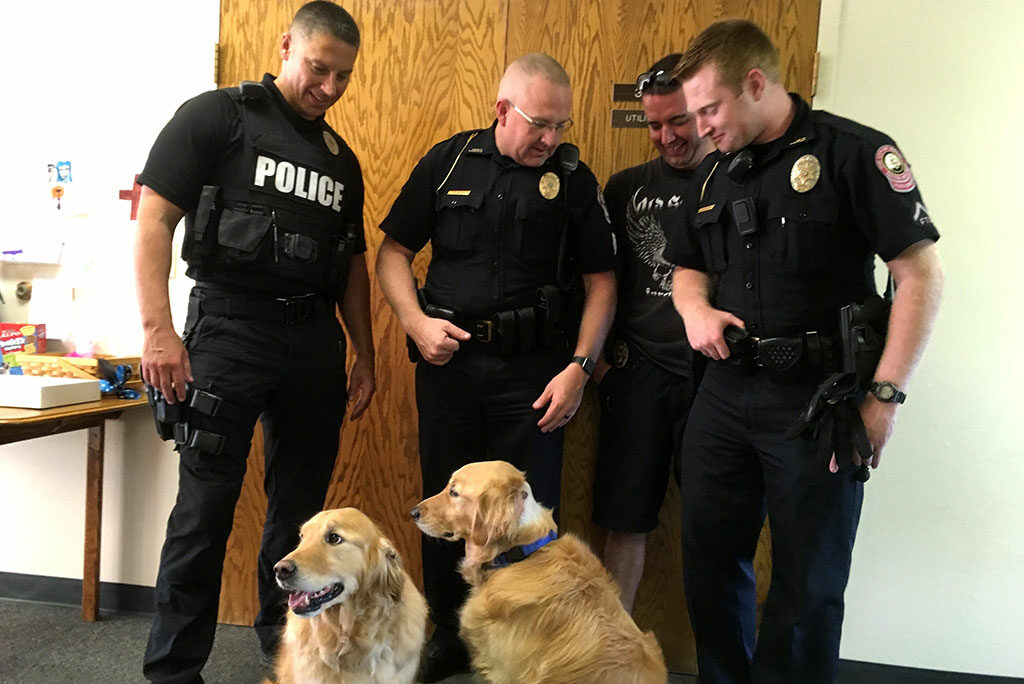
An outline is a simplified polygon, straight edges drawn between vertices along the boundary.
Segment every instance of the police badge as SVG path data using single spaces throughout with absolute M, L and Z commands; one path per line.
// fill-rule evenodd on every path
M 820 177 L 820 162 L 814 155 L 806 154 L 797 159 L 792 168 L 790 178 L 792 188 L 797 192 L 802 193 L 808 192 L 815 186 Z
M 560 179 L 554 172 L 548 171 L 542 175 L 539 181 L 539 192 L 544 198 L 549 200 L 553 199 L 557 196 L 560 189 Z
M 339 155 L 340 148 L 337 141 L 333 135 L 327 131 L 323 131 L 323 138 L 326 146 L 330 152 L 334 155 Z

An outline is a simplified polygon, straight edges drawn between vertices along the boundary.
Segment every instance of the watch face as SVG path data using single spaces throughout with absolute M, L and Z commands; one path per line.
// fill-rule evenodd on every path
M 889 383 L 879 383 L 875 389 L 875 394 L 880 400 L 887 401 L 892 399 L 895 395 L 895 389 L 893 385 Z

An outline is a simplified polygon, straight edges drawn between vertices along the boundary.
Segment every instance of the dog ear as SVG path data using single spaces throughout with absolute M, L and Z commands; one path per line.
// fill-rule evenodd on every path
M 388 597 L 397 602 L 401 597 L 405 581 L 401 557 L 388 538 L 381 538 L 378 548 L 378 562 L 376 568 L 377 578 L 381 584 L 382 590 Z
M 480 496 L 471 534 L 471 542 L 480 545 L 486 545 L 499 539 L 513 536 L 518 528 L 519 515 L 517 510 L 521 513 L 523 505 L 522 495 L 525 479 L 520 476 L 500 485 L 484 490 Z

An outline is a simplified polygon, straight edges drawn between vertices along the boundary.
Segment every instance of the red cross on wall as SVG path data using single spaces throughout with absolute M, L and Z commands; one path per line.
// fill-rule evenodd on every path
M 130 190 L 119 190 L 119 200 L 131 200 L 130 220 L 136 220 L 137 216 L 137 212 L 141 190 L 141 185 L 137 183 L 138 174 L 135 174 L 133 181 L 133 188 Z

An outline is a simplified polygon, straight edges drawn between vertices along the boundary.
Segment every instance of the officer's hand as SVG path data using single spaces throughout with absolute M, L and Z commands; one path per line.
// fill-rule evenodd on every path
M 865 460 L 872 469 L 876 469 L 880 462 L 881 452 L 891 436 L 893 431 L 896 410 L 899 405 L 894 403 L 885 403 L 879 401 L 869 393 L 859 408 L 868 439 L 872 446 L 873 454 L 869 459 L 860 454 L 854 449 L 852 453 L 853 466 L 860 467 Z M 838 472 L 838 466 L 834 454 L 829 465 L 831 473 Z
M 159 390 L 170 404 L 185 400 L 186 393 L 186 383 L 193 380 L 188 354 L 178 335 L 170 328 L 163 328 L 148 332 L 144 336 L 143 350 L 140 363 L 143 380 Z
M 354 421 L 361 417 L 369 405 L 371 399 L 375 392 L 375 373 L 373 360 L 368 358 L 364 355 L 357 355 L 349 372 L 348 401 L 350 408 L 349 420 Z
M 548 408 L 538 423 L 542 433 L 547 433 L 566 425 L 575 414 L 581 404 L 583 389 L 588 377 L 579 364 L 571 363 L 567 368 L 553 378 L 545 388 L 542 394 L 531 406 L 536 410 L 541 410 L 546 404 Z
M 416 344 L 422 357 L 428 362 L 435 365 L 445 365 L 459 348 L 459 342 L 469 340 L 471 336 L 468 332 L 443 319 L 429 317 L 424 315 L 421 320 L 414 329 L 410 331 L 410 335 Z
M 727 326 L 732 325 L 745 329 L 744 322 L 731 313 L 707 306 L 695 310 L 687 316 L 684 322 L 688 339 L 692 348 L 714 361 L 729 358 L 729 350 L 723 335 L 723 331 Z

